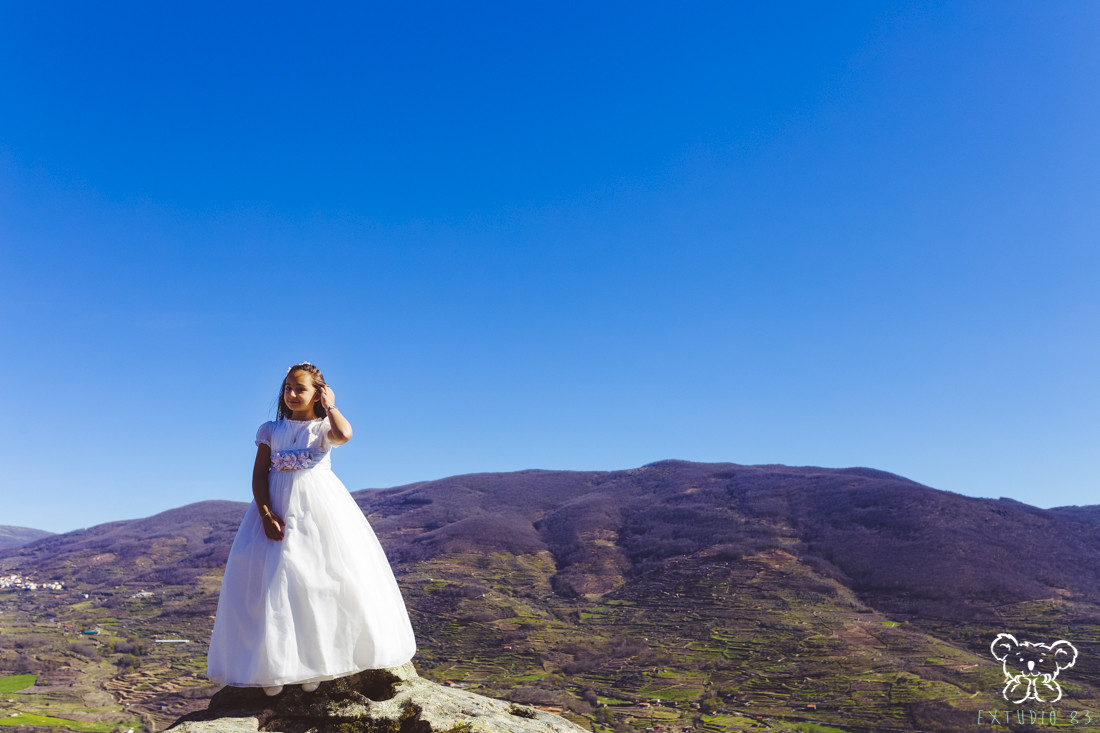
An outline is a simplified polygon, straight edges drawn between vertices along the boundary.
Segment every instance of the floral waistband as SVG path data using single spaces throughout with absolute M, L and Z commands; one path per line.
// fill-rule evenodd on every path
M 314 458 L 311 450 L 299 450 L 297 451 L 274 451 L 271 455 L 271 469 L 277 471 L 291 471 L 305 469 L 311 467 L 314 463 Z

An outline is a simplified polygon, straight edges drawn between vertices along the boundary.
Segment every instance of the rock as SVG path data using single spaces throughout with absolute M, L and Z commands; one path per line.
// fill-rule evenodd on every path
M 369 670 L 352 676 L 325 682 L 314 693 L 304 693 L 298 685 L 288 686 L 278 696 L 268 697 L 258 688 L 225 687 L 213 696 L 207 710 L 190 714 L 176 721 L 168 730 L 174 733 L 334 733 L 584 733 L 584 729 L 560 717 L 535 708 L 489 698 L 459 689 L 442 686 L 419 677 L 411 662 L 400 667 L 382 670 Z

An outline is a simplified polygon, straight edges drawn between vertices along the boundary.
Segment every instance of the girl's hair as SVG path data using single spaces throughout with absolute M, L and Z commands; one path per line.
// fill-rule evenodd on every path
M 296 371 L 304 371 L 310 375 L 315 389 L 319 390 L 327 386 L 321 371 L 315 366 L 307 362 L 303 362 L 288 368 L 287 376 Z M 285 376 L 280 385 L 278 399 L 278 409 L 277 420 L 292 419 L 292 412 L 285 402 L 283 394 L 286 378 Z M 324 417 L 326 413 L 320 402 L 313 402 L 313 410 L 315 417 Z

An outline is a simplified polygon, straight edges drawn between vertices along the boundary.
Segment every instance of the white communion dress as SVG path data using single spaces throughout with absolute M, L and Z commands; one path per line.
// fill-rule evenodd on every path
M 285 520 L 285 537 L 279 542 L 266 537 L 256 505 L 253 500 L 238 530 L 228 558 L 208 654 L 208 679 L 241 688 L 329 680 L 365 670 L 400 666 L 415 654 L 415 638 L 404 603 L 386 556 L 363 513 L 331 469 L 328 417 L 309 421 L 277 420 L 261 425 L 255 443 L 271 445 L 272 457 L 269 479 L 271 509 Z

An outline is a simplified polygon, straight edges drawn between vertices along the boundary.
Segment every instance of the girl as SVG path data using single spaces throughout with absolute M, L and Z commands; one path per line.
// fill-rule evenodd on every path
M 416 642 L 402 598 L 382 548 L 358 506 L 330 468 L 330 450 L 352 439 L 352 426 L 335 406 L 334 393 L 315 366 L 303 363 L 291 366 L 281 388 L 277 419 L 261 425 L 256 435 L 257 452 L 252 483 L 254 500 L 241 524 L 229 554 L 208 655 L 208 679 L 237 687 L 262 687 L 269 696 L 280 693 L 284 684 L 301 683 L 305 692 L 316 690 L 318 683 L 364 670 L 398 666 L 412 659 Z

